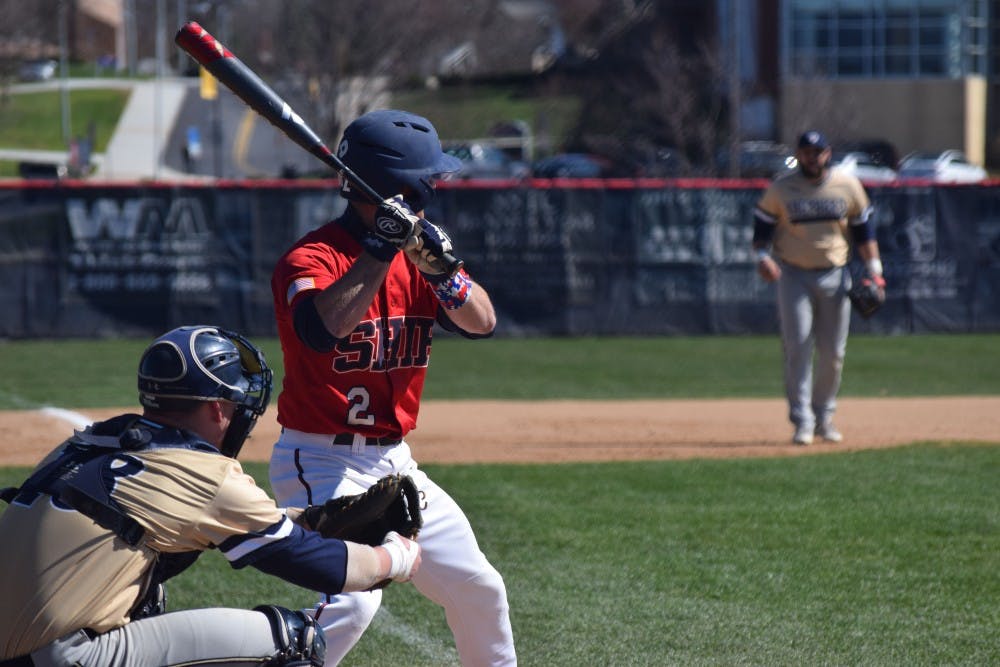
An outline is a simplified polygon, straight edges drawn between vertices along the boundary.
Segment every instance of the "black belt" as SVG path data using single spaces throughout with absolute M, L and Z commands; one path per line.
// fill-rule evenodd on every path
M 25 655 L 0 661 L 0 667 L 34 667 L 34 663 L 30 655 Z
M 396 437 L 365 437 L 365 444 L 369 446 L 377 446 L 388 447 L 397 445 L 402 442 L 402 438 Z M 334 435 L 333 444 L 338 445 L 353 445 L 354 441 L 354 434 L 350 433 L 342 433 Z M 1 663 L 0 667 L 5 667 Z

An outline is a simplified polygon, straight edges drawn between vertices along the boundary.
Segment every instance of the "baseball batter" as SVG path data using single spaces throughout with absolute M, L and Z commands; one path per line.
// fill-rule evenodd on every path
M 800 137 L 796 153 L 799 170 L 777 178 L 767 189 L 755 207 L 753 245 L 758 257 L 757 271 L 766 282 L 777 282 L 777 304 L 784 358 L 784 377 L 790 420 L 794 426 L 793 442 L 798 445 L 810 445 L 816 435 L 829 442 L 841 442 L 842 436 L 833 423 L 849 329 L 851 306 L 847 295 L 852 278 L 847 267 L 852 244 L 881 289 L 885 289 L 879 251 L 870 221 L 871 205 L 862 184 L 854 176 L 829 168 L 832 152 L 823 134 L 810 130 Z
M 350 201 L 343 216 L 304 236 L 280 259 L 273 274 L 272 289 L 285 370 L 278 417 L 283 429 L 270 460 L 270 477 L 276 495 L 282 502 L 310 504 L 363 491 L 386 474 L 401 473 L 412 476 L 423 498 L 422 565 L 412 582 L 422 594 L 443 607 L 463 665 L 513 665 L 516 661 L 505 586 L 500 575 L 481 551 L 469 522 L 457 503 L 418 467 L 404 438 L 416 425 L 435 323 L 468 339 L 491 335 L 496 317 L 487 292 L 463 270 L 451 277 L 434 259 L 452 246 L 445 232 L 421 217 L 434 194 L 434 178 L 459 169 L 459 161 L 443 152 L 435 129 L 427 119 L 401 110 L 377 110 L 359 117 L 346 128 L 337 152 L 347 166 L 381 193 L 399 193 L 380 207 L 367 202 L 344 184 L 340 193 Z M 381 591 L 322 596 L 313 614 L 327 633 L 327 665 L 336 665 L 356 643 L 380 606 Z
M 0 534 L 6 547 L 0 553 L 0 663 L 4 667 L 72 665 L 101 667 L 211 664 L 323 665 L 326 645 L 322 633 L 308 615 L 270 605 L 250 610 L 215 608 L 163 613 L 163 582 L 191 565 L 203 551 L 217 547 L 234 568 L 250 566 L 293 583 L 334 593 L 369 588 L 387 574 L 404 581 L 419 564 L 419 546 L 401 537 L 386 546 L 373 547 L 322 538 L 295 523 L 302 510 L 279 509 L 234 460 L 256 419 L 267 408 L 272 375 L 259 351 L 242 336 L 213 327 L 178 328 L 157 339 L 141 356 L 138 381 L 144 414 L 127 414 L 89 426 L 57 447 L 19 488 L 4 490 L 3 498 L 11 503 L 0 518 Z

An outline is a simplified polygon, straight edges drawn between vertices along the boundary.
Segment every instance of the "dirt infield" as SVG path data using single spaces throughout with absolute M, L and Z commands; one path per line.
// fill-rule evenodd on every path
M 836 422 L 846 438 L 840 445 L 818 443 L 809 447 L 793 447 L 783 400 L 502 401 L 425 401 L 417 428 L 407 438 L 418 461 L 425 463 L 549 462 L 706 458 L 801 455 L 894 446 L 925 440 L 1000 442 L 1000 397 L 949 397 L 941 398 L 899 398 L 841 399 Z M 0 411 L 0 465 L 30 465 L 69 434 L 74 425 L 59 411 Z M 266 461 L 279 431 L 273 407 L 257 426 L 241 456 L 243 460 Z M 90 421 L 137 409 L 133 408 L 75 410 Z

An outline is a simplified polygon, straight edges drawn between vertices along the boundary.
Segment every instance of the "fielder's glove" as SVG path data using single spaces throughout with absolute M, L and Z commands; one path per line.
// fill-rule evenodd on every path
M 874 276 L 866 272 L 862 277 L 856 280 L 847 294 L 853 306 L 861 316 L 867 319 L 877 312 L 885 302 L 885 280 L 880 276 Z
M 382 544 L 388 533 L 393 531 L 411 539 L 416 538 L 423 524 L 419 494 L 415 484 L 408 475 L 386 475 L 362 494 L 333 498 L 320 505 L 309 506 L 303 512 L 302 521 L 309 528 L 318 532 L 325 537 L 377 546 Z

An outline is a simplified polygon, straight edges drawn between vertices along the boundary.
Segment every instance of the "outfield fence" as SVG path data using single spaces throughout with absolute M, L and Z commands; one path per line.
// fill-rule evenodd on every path
M 489 290 L 499 313 L 498 335 L 673 335 L 775 333 L 774 289 L 757 278 L 751 246 L 753 206 L 767 182 L 756 180 L 669 181 L 665 180 L 598 180 L 444 183 L 427 216 L 445 225 L 471 274 Z M 204 184 L 132 183 L 125 184 L 9 182 L 0 186 L 0 336 L 10 338 L 53 337 L 151 336 L 183 323 L 210 322 L 256 335 L 275 335 L 269 282 L 274 261 L 300 235 L 340 213 L 344 205 L 331 181 L 271 181 Z M 868 188 L 875 207 L 874 219 L 889 288 L 886 307 L 870 321 L 854 317 L 852 329 L 871 333 L 982 332 L 1000 331 L 1000 187 L 992 184 L 955 186 L 912 184 Z

